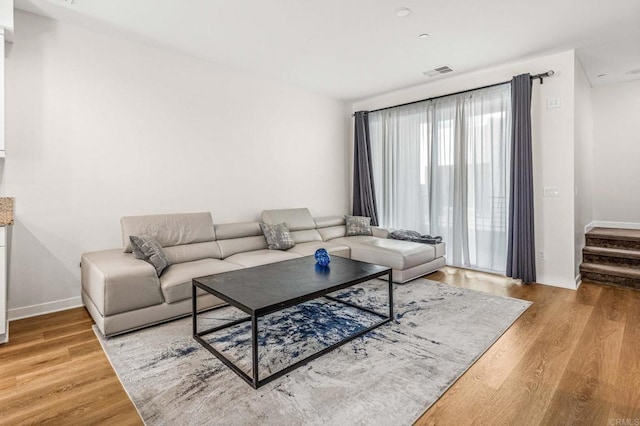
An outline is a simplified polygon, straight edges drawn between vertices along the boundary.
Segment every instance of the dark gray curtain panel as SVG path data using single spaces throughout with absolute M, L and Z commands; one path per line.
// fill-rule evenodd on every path
M 521 280 L 526 283 L 536 282 L 534 215 L 533 173 L 532 162 L 531 109 L 531 79 L 529 74 L 522 74 L 513 78 L 511 83 L 512 97 L 512 124 L 509 217 L 508 248 L 506 275 Z
M 378 226 L 378 220 L 372 167 L 368 112 L 365 111 L 355 112 L 354 153 L 353 199 L 352 214 L 358 216 L 365 216 L 371 218 L 371 225 Z

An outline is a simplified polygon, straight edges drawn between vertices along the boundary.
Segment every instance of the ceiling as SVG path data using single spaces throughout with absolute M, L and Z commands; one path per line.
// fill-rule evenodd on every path
M 574 47 L 592 85 L 606 84 L 640 78 L 640 73 L 628 73 L 640 67 L 640 0 L 617 0 L 613 2 L 596 0 L 320 0 L 14 0 L 16 8 L 158 46 L 183 52 L 236 69 L 256 73 L 343 100 L 355 100 L 397 89 L 430 81 L 422 72 L 446 65 L 456 71 L 441 78 L 498 64 L 563 51 Z M 410 8 L 412 12 L 408 17 L 396 17 L 395 10 L 400 7 Z M 428 32 L 429 37 L 422 39 L 417 36 Z

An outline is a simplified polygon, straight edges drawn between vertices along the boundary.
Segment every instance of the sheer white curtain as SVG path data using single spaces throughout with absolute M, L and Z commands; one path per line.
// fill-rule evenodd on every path
M 384 227 L 411 229 L 425 233 L 429 231 L 428 222 L 429 194 L 427 181 L 428 169 L 422 154 L 428 151 L 423 132 L 423 126 L 427 118 L 426 107 L 420 103 L 369 114 L 369 121 L 372 152 L 373 174 L 379 218 L 384 218 Z
M 447 245 L 447 262 L 452 265 L 505 273 L 507 246 L 507 224 L 509 184 L 509 141 L 511 125 L 510 84 L 493 87 L 369 114 L 374 174 L 381 226 L 416 230 L 433 235 L 441 235 Z

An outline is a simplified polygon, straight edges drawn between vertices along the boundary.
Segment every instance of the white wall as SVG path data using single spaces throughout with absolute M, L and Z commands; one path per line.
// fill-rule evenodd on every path
M 594 139 L 594 219 L 598 221 L 632 223 L 640 226 L 640 80 L 626 82 L 592 88 Z
M 356 102 L 352 106 L 353 110 L 369 110 L 451 93 L 509 80 L 515 75 L 525 73 L 537 74 L 552 69 L 556 75 L 545 80 L 543 85 L 536 81 L 533 85 L 532 113 L 534 156 L 535 222 L 537 251 L 544 251 L 545 259 L 537 259 L 537 282 L 575 289 L 574 260 L 574 91 L 574 79 L 575 56 L 572 50 L 566 52 L 454 76 Z M 544 186 L 559 187 L 560 197 L 542 197 Z M 557 109 L 547 109 L 547 98 L 561 98 L 561 107 Z
M 11 248 L 9 304 L 14 316 L 78 302 L 80 290 L 78 261 L 82 252 L 121 246 L 119 219 L 124 215 L 176 212 L 212 211 L 215 223 L 256 220 L 263 209 L 307 206 L 316 215 L 347 213 L 349 204 L 348 111 L 345 104 L 319 95 L 188 57 L 105 35 L 19 11 L 15 17 L 15 42 L 7 53 L 7 158 L 2 171 L 0 193 L 16 197 L 16 217 Z M 32 310 L 21 308 L 45 304 Z
M 585 244 L 585 226 L 593 221 L 593 173 L 594 169 L 593 154 L 593 115 L 591 97 L 591 86 L 579 60 L 576 57 L 575 78 L 575 149 L 574 153 L 575 163 L 575 211 L 574 234 L 574 275 L 579 275 L 579 267 L 582 261 L 582 249 Z

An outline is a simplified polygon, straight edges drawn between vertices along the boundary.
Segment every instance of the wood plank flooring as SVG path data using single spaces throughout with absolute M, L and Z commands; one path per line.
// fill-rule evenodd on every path
M 640 291 L 583 283 L 578 292 L 539 285 L 523 286 L 504 278 L 461 269 L 447 268 L 427 277 L 431 279 L 478 290 L 529 300 L 535 302 L 492 347 L 417 421 L 416 425 L 484 424 L 543 425 L 640 425 Z
M 10 342 L 0 346 L 0 425 L 91 425 L 102 424 L 125 425 L 140 425 L 142 422 L 114 372 L 91 328 L 93 321 L 84 308 L 79 308 L 12 322 L 10 323 Z
M 524 286 L 504 277 L 448 267 L 426 278 L 489 293 L 530 300 L 534 303 L 494 345 L 417 421 L 416 425 L 516 424 L 523 425 L 640 425 L 640 291 L 584 283 L 577 292 L 539 285 Z M 13 322 L 10 326 L 10 343 L 0 346 L 0 425 L 44 424 L 61 425 L 138 425 L 142 422 L 109 363 L 91 329 L 92 320 L 83 307 Z

